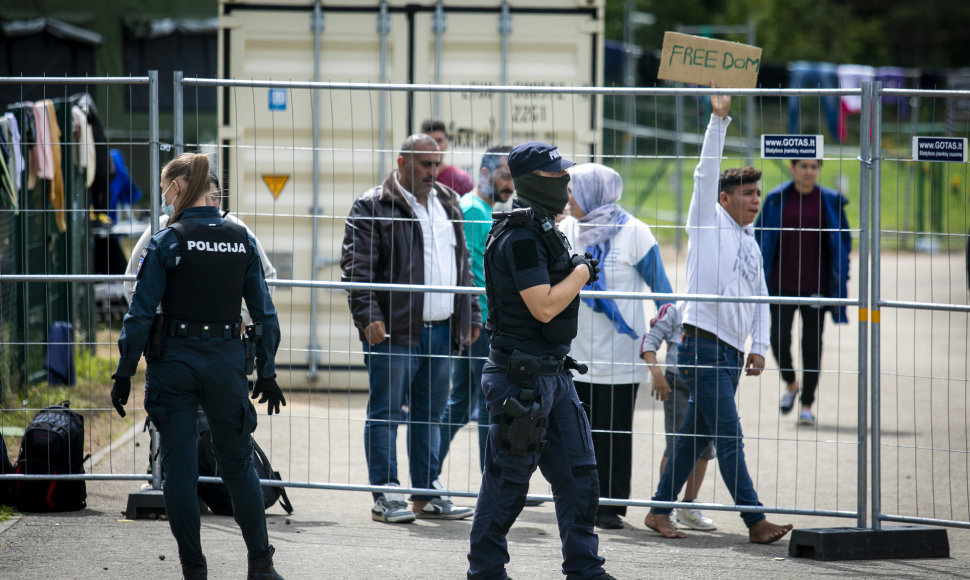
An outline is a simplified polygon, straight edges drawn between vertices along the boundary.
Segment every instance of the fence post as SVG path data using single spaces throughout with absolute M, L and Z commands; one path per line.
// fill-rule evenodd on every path
M 184 93 L 183 82 L 184 75 L 183 71 L 178 70 L 173 72 L 173 155 L 177 156 L 184 152 L 184 104 L 183 97 Z
M 871 393 L 871 481 L 872 529 L 878 532 L 881 528 L 881 457 L 880 453 L 881 433 L 881 375 L 880 304 L 881 298 L 880 269 L 881 249 L 880 237 L 881 225 L 881 202 L 880 198 L 881 186 L 881 118 L 881 81 L 870 84 L 872 109 L 871 139 L 872 143 L 871 184 L 872 280 L 870 295 L 872 331 L 871 336 L 871 362 L 873 370 L 870 383 Z
M 149 89 L 150 101 L 149 105 L 150 125 L 150 169 L 152 212 L 151 217 L 153 234 L 158 230 L 159 224 L 160 167 L 159 162 L 159 109 L 158 86 L 158 70 L 149 71 Z M 153 454 L 152 490 L 160 490 L 162 477 L 160 463 L 157 458 L 159 454 Z M 151 443 L 152 452 L 158 447 L 157 434 Z
M 165 513 L 165 509 L 162 488 L 162 468 L 158 453 L 159 445 L 158 435 L 156 429 L 151 429 L 150 454 L 150 462 L 152 467 L 151 487 L 129 494 L 126 510 L 126 518 L 137 519 Z M 149 82 L 149 146 L 150 168 L 151 225 L 153 234 L 158 231 L 160 206 L 159 159 L 160 146 L 159 141 L 159 109 L 158 86 L 158 71 L 154 70 L 148 72 Z M 176 82 L 176 91 L 181 83 Z
M 154 70 L 148 72 L 149 80 L 149 143 L 150 177 L 151 227 L 153 235 L 159 228 L 160 196 L 159 183 L 160 170 L 159 165 L 159 110 L 158 87 L 158 71 Z
M 857 486 L 857 528 L 866 528 L 867 482 L 867 423 L 868 365 L 869 297 L 869 253 L 870 231 L 869 211 L 871 202 L 870 189 L 871 168 L 872 104 L 871 86 L 867 83 L 862 84 L 860 144 L 860 173 L 859 252 L 858 259 L 859 265 L 858 354 L 858 411 L 857 424 L 859 445 L 857 451 L 858 455 Z

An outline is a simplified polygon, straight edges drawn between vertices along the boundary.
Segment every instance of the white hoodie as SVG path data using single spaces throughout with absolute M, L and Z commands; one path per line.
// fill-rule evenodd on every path
M 705 134 L 700 160 L 694 172 L 694 188 L 687 220 L 688 247 L 687 266 L 687 293 L 694 294 L 745 297 L 768 295 L 762 264 L 762 256 L 751 225 L 742 228 L 718 202 L 720 166 L 726 132 L 731 120 L 712 115 Z M 684 301 L 683 322 L 715 334 L 724 342 L 744 352 L 747 339 L 752 336 L 751 354 L 766 355 L 770 330 L 769 304 Z

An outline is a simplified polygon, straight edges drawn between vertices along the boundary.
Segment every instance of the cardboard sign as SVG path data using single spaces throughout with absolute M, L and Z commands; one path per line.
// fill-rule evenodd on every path
M 824 139 L 823 135 L 770 135 L 764 134 L 762 138 L 761 147 L 761 157 L 768 159 L 772 158 L 779 159 L 823 159 Z
M 717 88 L 755 88 L 760 68 L 762 49 L 754 46 L 667 31 L 664 36 L 662 55 L 658 75 L 660 79 L 704 86 L 709 86 L 712 80 Z

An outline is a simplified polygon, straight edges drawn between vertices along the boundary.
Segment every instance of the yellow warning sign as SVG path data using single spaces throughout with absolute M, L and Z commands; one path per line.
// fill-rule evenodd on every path
M 279 196 L 281 191 L 288 180 L 289 176 L 288 174 L 280 175 L 263 174 L 262 178 L 265 183 L 276 200 Z

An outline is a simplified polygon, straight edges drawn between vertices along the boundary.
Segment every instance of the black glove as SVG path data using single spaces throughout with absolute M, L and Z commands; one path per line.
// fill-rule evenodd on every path
M 587 283 L 589 286 L 598 279 L 598 274 L 600 270 L 598 266 L 599 260 L 593 258 L 589 252 L 582 255 L 576 254 L 572 256 L 571 263 L 574 268 L 583 265 L 587 267 L 589 271 L 589 279 Z
M 280 404 L 286 405 L 285 398 L 274 377 L 267 378 L 258 377 L 253 388 L 251 399 L 255 399 L 260 396 L 258 403 L 262 404 L 268 402 L 267 411 L 269 415 L 280 413 Z
M 111 377 L 114 381 L 111 391 L 111 401 L 114 407 L 122 418 L 126 417 L 126 412 L 123 406 L 127 404 L 131 388 L 131 378 L 122 376 L 116 374 Z

